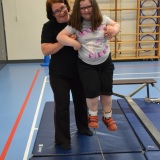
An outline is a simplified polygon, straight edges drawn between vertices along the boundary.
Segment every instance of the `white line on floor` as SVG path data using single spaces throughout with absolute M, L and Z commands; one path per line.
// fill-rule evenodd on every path
M 28 156 L 32 140 L 35 129 L 35 127 L 37 119 L 39 112 L 42 99 L 43 95 L 46 82 L 47 77 L 45 77 L 44 80 L 41 91 L 37 106 L 33 121 L 30 133 L 27 144 L 24 155 L 23 160 L 28 160 L 29 157 Z

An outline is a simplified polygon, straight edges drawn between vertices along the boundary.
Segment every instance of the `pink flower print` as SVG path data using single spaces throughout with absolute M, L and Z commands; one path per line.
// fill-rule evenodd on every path
M 91 29 L 89 28 L 84 30 L 86 33 L 91 33 Z
M 107 46 L 106 44 L 105 49 L 108 49 L 108 45 Z
M 89 27 L 88 29 L 84 29 L 82 32 L 78 32 L 78 35 L 82 37 L 83 36 L 89 33 L 91 33 L 91 29 Z
M 102 25 L 98 27 L 97 30 L 103 30 L 105 26 L 106 25 Z
M 89 32 L 86 30 L 84 30 L 82 31 L 83 35 L 85 35 Z
M 89 54 L 89 58 L 92 58 L 93 57 L 93 53 L 90 52 Z
M 96 53 L 98 54 L 98 57 L 102 57 L 103 53 L 101 52 Z
M 82 32 L 78 32 L 78 35 L 82 37 L 83 35 L 83 33 Z
M 106 49 L 105 50 L 104 48 L 103 53 L 106 54 Z
M 96 43 L 99 43 L 100 45 L 101 39 L 99 37 L 97 40 L 96 38 Z

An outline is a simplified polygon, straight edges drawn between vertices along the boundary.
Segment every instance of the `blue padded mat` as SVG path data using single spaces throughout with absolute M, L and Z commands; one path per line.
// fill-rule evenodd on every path
M 53 102 L 47 102 L 45 105 L 40 124 L 36 139 L 33 150 L 32 154 L 35 156 L 41 156 L 62 155 L 93 154 L 100 153 L 100 151 L 97 138 L 95 134 L 94 135 L 90 137 L 83 135 L 77 133 L 76 130 L 76 125 L 75 125 L 73 104 L 71 103 L 70 109 L 71 113 L 71 126 L 70 124 L 71 132 L 71 145 L 72 149 L 70 150 L 64 150 L 59 147 L 60 146 L 54 145 L 54 133 L 53 112 Z M 117 102 L 113 100 L 113 117 L 117 123 L 118 127 L 118 131 L 112 132 L 108 131 L 107 129 L 101 121 L 102 110 L 100 108 L 99 111 L 99 123 L 100 127 L 96 130 L 97 135 L 99 139 L 103 153 L 107 153 L 134 152 L 142 152 L 142 150 L 141 146 L 124 115 L 121 110 Z
M 160 151 L 147 151 L 145 154 L 145 155 L 147 159 L 148 160 L 159 160 L 160 158 Z
M 46 157 L 34 157 L 28 160 L 102 160 L 102 155 L 98 154 L 94 154 L 96 155 L 84 155 L 68 156 L 62 156 Z M 104 154 L 105 159 L 108 160 L 146 160 L 146 159 L 142 153 L 119 153 L 117 154 Z
M 128 120 L 134 129 L 134 130 L 136 134 L 139 138 L 139 139 L 143 145 L 146 151 L 147 150 L 159 150 L 155 143 L 154 142 L 144 128 L 130 108 L 127 102 L 123 99 L 118 99 L 117 101 L 122 109 Z M 160 132 L 160 105 L 155 103 L 149 103 L 144 101 L 144 99 L 133 99 L 136 103 L 146 115 L 150 120 L 157 128 Z

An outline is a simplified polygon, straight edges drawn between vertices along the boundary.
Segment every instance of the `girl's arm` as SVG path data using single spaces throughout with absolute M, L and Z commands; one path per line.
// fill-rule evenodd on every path
M 65 29 L 64 29 L 58 34 L 57 39 L 57 41 L 66 46 L 70 46 L 74 48 L 75 50 L 79 50 L 81 46 L 81 45 L 78 41 L 71 37 L 71 34 Z

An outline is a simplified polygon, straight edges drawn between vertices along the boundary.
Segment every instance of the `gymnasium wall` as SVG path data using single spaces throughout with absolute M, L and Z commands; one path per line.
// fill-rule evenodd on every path
M 4 11 L 4 16 L 6 35 L 6 39 L 8 56 L 8 60 L 30 60 L 43 59 L 43 56 L 41 52 L 40 42 L 41 32 L 43 24 L 47 21 L 45 7 L 46 0 L 2 0 Z M 133 35 L 127 36 L 123 36 L 116 37 L 122 41 L 136 41 L 137 37 L 135 35 L 137 23 L 137 12 L 134 10 L 127 10 L 122 12 L 117 12 L 117 19 L 121 25 L 121 31 L 125 31 L 125 33 L 133 33 Z M 106 14 L 114 20 L 116 18 L 115 11 L 107 10 L 106 9 L 110 8 L 115 8 L 115 0 L 97 0 L 101 10 L 105 14 Z M 128 52 L 124 51 L 124 53 L 120 52 L 116 54 L 121 57 L 124 57 L 129 55 L 131 58 L 135 56 L 134 48 L 135 50 L 135 43 L 130 43 L 121 45 L 121 50 L 128 50 Z M 117 8 L 137 8 L 137 0 L 117 0 Z M 114 55 L 115 44 L 111 42 L 113 54 Z M 74 0 L 69 0 L 72 8 Z M 116 48 L 119 48 L 120 44 L 116 44 Z M 156 54 L 152 50 L 151 55 Z M 152 0 L 148 0 L 152 3 Z M 144 11 L 147 12 L 152 12 L 150 11 Z M 157 1 L 159 0 L 154 0 Z M 150 4 L 153 5 L 155 4 Z
M 40 43 L 41 31 L 43 24 L 47 21 L 45 9 L 45 0 L 2 0 L 3 7 L 4 11 L 4 19 L 5 23 L 6 39 L 8 56 L 8 60 L 28 60 L 39 59 L 43 59 L 43 55 L 42 55 Z

